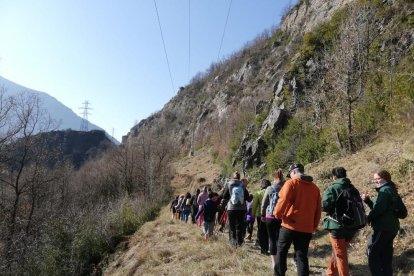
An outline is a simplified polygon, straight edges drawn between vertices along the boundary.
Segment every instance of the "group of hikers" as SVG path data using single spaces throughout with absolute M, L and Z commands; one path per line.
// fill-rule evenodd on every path
M 273 182 L 263 178 L 260 182 L 260 190 L 251 195 L 247 188 L 249 181 L 245 178 L 241 178 L 239 172 L 234 172 L 231 179 L 225 183 L 224 187 L 217 193 L 206 187 L 203 191 L 197 190 L 194 195 L 187 193 L 173 200 L 170 207 L 173 218 L 187 222 L 191 215 L 191 221 L 199 225 L 206 240 L 214 234 L 214 230 L 222 231 L 228 223 L 230 244 L 236 247 L 242 246 L 246 239 L 251 241 L 254 222 L 257 222 L 257 236 L 256 243 L 262 254 L 270 255 L 274 275 L 286 275 L 288 252 L 293 242 L 294 248 L 293 263 L 299 275 L 309 275 L 308 249 L 312 237 L 319 225 L 322 211 L 326 213 L 323 223 L 323 228 L 329 231 L 332 248 L 331 257 L 325 275 L 350 275 L 347 248 L 358 230 L 368 224 L 373 228 L 367 247 L 368 264 L 372 275 L 377 276 L 392 275 L 393 241 L 400 227 L 399 219 L 407 217 L 407 210 L 388 171 L 380 170 L 374 174 L 373 181 L 377 195 L 373 202 L 367 194 L 359 192 L 347 177 L 347 170 L 342 167 L 333 167 L 331 177 L 332 183 L 322 194 L 310 175 L 306 175 L 302 164 L 293 164 L 288 168 L 287 181 L 281 169 L 277 169 L 273 174 Z M 364 202 L 371 210 L 365 215 Z

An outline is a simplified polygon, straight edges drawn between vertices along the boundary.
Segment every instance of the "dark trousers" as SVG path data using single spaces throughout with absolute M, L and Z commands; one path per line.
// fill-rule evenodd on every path
M 309 274 L 308 251 L 309 245 L 312 235 L 311 233 L 307 233 L 295 231 L 286 228 L 282 226 L 279 232 L 279 236 L 277 246 L 277 250 L 275 270 L 275 275 L 280 275 L 284 276 L 286 272 L 287 268 L 287 257 L 289 249 L 293 242 L 297 264 L 297 269 L 298 275 L 304 276 L 308 276 Z
M 393 247 L 393 241 L 397 233 L 396 231 L 374 231 L 372 234 L 368 243 L 367 253 L 368 257 L 368 262 L 371 273 L 374 276 L 387 276 L 392 275 L 392 269 Z
M 199 207 L 197 206 L 199 205 L 195 206 L 193 205 L 191 209 L 191 220 L 194 225 L 196 222 L 196 216 L 198 212 Z
M 277 243 L 279 235 L 279 231 L 281 226 L 281 221 L 274 219 L 266 219 L 265 222 L 266 227 L 268 235 L 269 246 L 269 250 L 271 255 L 276 255 L 277 253 Z
M 268 234 L 265 223 L 261 221 L 261 219 L 260 217 L 256 217 L 258 229 L 257 234 L 257 239 L 261 249 L 261 253 L 263 254 L 267 254 L 269 247 L 269 241 Z
M 252 236 L 254 224 L 254 220 L 252 221 L 249 222 L 249 221 L 246 222 L 247 228 L 247 232 L 250 237 Z
M 242 245 L 244 241 L 244 236 L 246 232 L 246 226 L 245 219 L 247 210 L 227 210 L 228 214 L 229 228 L 229 240 L 232 245 L 236 247 Z

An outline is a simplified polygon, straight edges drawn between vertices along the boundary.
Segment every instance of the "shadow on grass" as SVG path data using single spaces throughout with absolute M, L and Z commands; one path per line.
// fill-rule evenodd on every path
M 309 256 L 311 257 L 324 258 L 331 255 L 332 249 L 331 245 L 329 244 L 324 244 L 316 247 L 315 249 L 309 250 Z
M 370 271 L 368 265 L 369 264 L 354 264 L 350 263 L 349 265 L 349 269 L 352 276 L 363 276 L 370 275 Z
M 327 235 L 328 234 L 330 233 L 326 230 L 321 230 L 317 231 L 312 237 L 312 240 L 317 240 Z
M 399 255 L 394 257 L 393 262 L 394 260 L 393 267 L 394 272 L 402 273 L 403 275 L 407 275 L 412 272 L 414 271 L 414 249 L 409 249 L 404 251 Z

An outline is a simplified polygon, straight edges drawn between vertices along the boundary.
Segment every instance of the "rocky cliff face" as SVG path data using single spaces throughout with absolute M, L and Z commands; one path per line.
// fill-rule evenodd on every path
M 281 27 L 282 30 L 291 34 L 303 34 L 307 32 L 311 31 L 320 24 L 331 18 L 334 13 L 339 9 L 345 5 L 355 0 L 333 0 L 329 1 L 321 0 L 301 0 L 297 6 L 293 7 L 286 17 L 282 22 Z
M 222 144 L 230 147 L 234 142 L 234 137 L 240 128 L 243 132 L 237 148 L 233 164 L 240 163 L 246 168 L 263 164 L 262 156 L 267 147 L 262 136 L 269 130 L 276 131 L 286 125 L 287 118 L 300 108 L 300 99 L 305 105 L 312 92 L 318 90 L 316 83 L 324 82 L 325 76 L 319 76 L 314 73 L 318 70 L 326 74 L 327 68 L 320 65 L 301 46 L 305 35 L 330 19 L 339 10 L 355 0 L 303 0 L 289 11 L 281 23 L 280 28 L 267 37 L 260 37 L 249 46 L 241 50 L 222 64 L 215 64 L 203 75 L 195 78 L 189 86 L 183 88 L 159 111 L 132 128 L 130 132 L 123 138 L 123 143 L 130 143 L 149 132 L 171 136 L 184 153 L 192 148 L 210 144 Z M 410 41 L 404 49 L 411 48 L 413 33 L 407 32 L 403 41 Z M 378 23 L 376 29 L 385 27 Z M 387 1 L 383 1 L 383 5 L 388 5 Z

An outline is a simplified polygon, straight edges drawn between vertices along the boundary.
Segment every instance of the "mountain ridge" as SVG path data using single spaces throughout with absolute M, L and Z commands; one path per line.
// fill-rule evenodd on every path
M 71 129 L 76 131 L 80 129 L 82 118 L 78 115 L 71 109 L 63 104 L 56 98 L 50 95 L 45 92 L 34 90 L 18 84 L 5 78 L 0 75 L 0 89 L 3 89 L 5 96 L 15 96 L 21 93 L 27 94 L 38 95 L 41 102 L 42 106 L 56 123 L 58 124 L 57 129 L 60 130 Z M 89 130 L 98 130 L 105 131 L 102 128 L 90 122 L 89 123 Z M 120 144 L 116 139 L 105 132 L 108 137 L 117 144 Z

